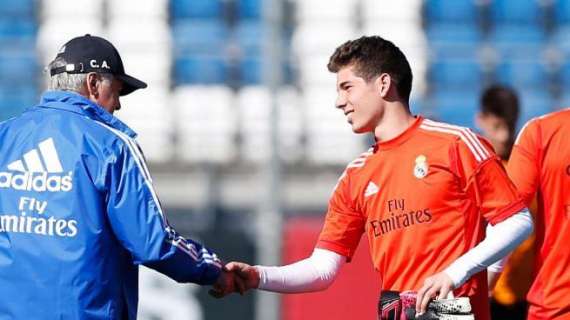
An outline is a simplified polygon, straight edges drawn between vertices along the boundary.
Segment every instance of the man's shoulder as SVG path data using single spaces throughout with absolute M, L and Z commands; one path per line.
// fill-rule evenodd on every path
M 358 180 L 362 175 L 364 171 L 362 170 L 367 167 L 365 166 L 370 163 L 370 156 L 374 154 L 374 147 L 371 147 L 366 151 L 362 153 L 357 157 L 353 160 L 348 163 L 340 177 L 339 177 L 337 185 L 333 188 L 336 190 L 340 183 L 346 179 L 351 180 Z
M 452 124 L 428 119 L 424 119 L 420 125 L 420 129 L 423 134 L 422 137 L 427 144 L 432 141 L 435 143 L 449 143 L 449 144 L 464 140 L 471 140 L 476 138 L 480 139 L 470 128 Z
M 349 172 L 356 171 L 360 171 L 356 169 L 364 168 L 366 164 L 370 162 L 369 160 L 371 155 L 373 155 L 374 151 L 374 150 L 373 146 L 366 151 L 362 153 L 356 158 L 349 162 L 346 167 L 346 172 L 351 171 Z
M 556 129 L 557 131 L 559 127 L 568 127 L 568 122 L 570 122 L 570 107 L 565 109 L 559 110 L 533 119 L 528 122 L 532 125 L 535 125 L 547 128 L 551 127 Z
M 568 126 L 570 119 L 570 108 L 564 109 L 533 118 L 526 122 L 520 131 L 515 142 L 515 145 L 534 143 L 541 141 L 546 141 L 553 137 L 558 136 L 566 137 L 570 132 L 570 126 Z
M 82 145 L 86 141 L 100 145 L 121 146 L 126 142 L 118 134 L 103 124 L 95 120 L 80 114 L 61 110 L 37 107 L 33 107 L 28 109 L 20 115 L 0 123 L 0 131 L 5 131 L 6 135 L 4 138 L 8 136 L 17 137 L 17 136 L 26 135 L 26 132 L 40 132 L 44 136 L 65 136 L 68 141 L 77 145 Z
M 494 151 L 492 145 L 488 140 L 471 130 L 470 128 L 452 124 L 425 119 L 420 127 L 424 134 L 422 145 L 428 145 L 433 144 L 433 146 L 445 151 L 451 148 L 459 152 L 473 156 L 479 163 L 494 156 Z

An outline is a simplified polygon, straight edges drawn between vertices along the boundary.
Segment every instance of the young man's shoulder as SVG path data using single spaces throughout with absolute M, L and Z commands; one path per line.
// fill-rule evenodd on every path
M 424 119 L 421 124 L 420 128 L 424 133 L 428 133 L 434 137 L 438 137 L 442 139 L 447 139 L 451 141 L 454 141 L 459 139 L 463 136 L 470 134 L 474 135 L 470 128 L 449 123 L 431 120 L 429 119 Z
M 359 168 L 364 167 L 367 163 L 369 159 L 369 158 L 374 152 L 374 147 L 371 147 L 364 152 L 363 152 L 357 157 L 348 163 L 346 167 L 347 169 L 354 168 Z
M 469 144 L 481 144 L 491 145 L 488 141 L 477 133 L 473 132 L 470 128 L 448 123 L 435 121 L 427 119 L 425 119 L 419 127 L 426 137 L 426 142 L 433 141 L 438 141 L 441 143 L 454 143 L 461 142 Z
M 481 162 L 493 156 L 494 154 L 493 148 L 490 142 L 486 139 L 473 131 L 469 128 L 457 125 L 425 119 L 421 124 L 420 128 L 426 136 L 424 144 L 436 144 L 440 147 L 455 147 L 471 155 L 479 162 Z
M 367 168 L 370 163 L 370 158 L 374 153 L 374 147 L 371 147 L 366 151 L 362 153 L 357 157 L 348 163 L 345 168 L 338 180 L 337 187 L 336 185 L 334 189 L 336 190 L 340 182 L 348 178 L 350 180 L 354 179 L 356 180 L 360 180 L 364 171 L 363 169 Z

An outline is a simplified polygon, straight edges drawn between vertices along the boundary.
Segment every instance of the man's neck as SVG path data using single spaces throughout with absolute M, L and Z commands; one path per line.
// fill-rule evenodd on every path
M 381 142 L 390 140 L 400 135 L 410 127 L 415 120 L 415 117 L 410 113 L 408 105 L 400 102 L 391 102 L 386 105 L 384 114 L 380 122 L 375 128 L 374 133 L 376 141 Z

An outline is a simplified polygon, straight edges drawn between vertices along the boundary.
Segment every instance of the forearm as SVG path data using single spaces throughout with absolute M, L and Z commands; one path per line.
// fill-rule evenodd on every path
M 173 231 L 172 236 L 163 240 L 161 252 L 156 260 L 146 261 L 142 264 L 164 274 L 176 281 L 185 283 L 190 282 L 204 285 L 213 284 L 220 274 L 222 267 L 222 263 L 216 255 L 201 244 L 179 236 Z
M 278 267 L 256 266 L 260 276 L 259 289 L 268 291 L 284 293 L 296 293 L 320 291 L 329 287 L 336 277 L 341 267 L 345 262 L 345 257 L 331 251 L 322 249 L 315 249 L 312 255 L 308 258 L 289 265 Z
M 106 208 L 106 216 L 115 236 L 124 248 L 128 250 L 132 259 L 135 264 L 143 264 L 160 272 L 179 282 L 192 282 L 202 284 L 213 284 L 219 276 L 222 266 L 215 254 L 193 240 L 183 238 L 169 225 L 152 184 L 144 159 L 133 141 L 126 139 L 124 145 L 114 161 L 108 164 L 105 174 L 102 178 L 108 186 Z
M 532 218 L 527 208 L 503 221 L 495 225 L 489 232 L 484 240 L 455 261 L 444 271 L 453 281 L 455 287 L 458 287 L 473 275 L 485 269 L 498 260 L 504 257 L 521 243 L 532 233 L 533 227 Z
M 508 260 L 510 255 L 508 254 L 487 267 L 487 271 L 488 287 L 490 293 L 492 292 L 503 270 L 505 265 Z M 486 229 L 486 234 L 492 234 L 495 227 L 489 224 Z

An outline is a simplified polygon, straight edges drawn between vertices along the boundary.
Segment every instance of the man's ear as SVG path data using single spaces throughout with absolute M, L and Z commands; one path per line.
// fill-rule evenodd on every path
M 379 95 L 383 98 L 384 98 L 388 95 L 391 85 L 391 79 L 390 75 L 386 73 L 382 73 L 376 80 L 376 85 L 378 89 Z
M 86 82 L 87 92 L 90 96 L 97 97 L 98 95 L 98 88 L 97 86 L 98 78 L 97 74 L 92 72 L 87 74 Z

